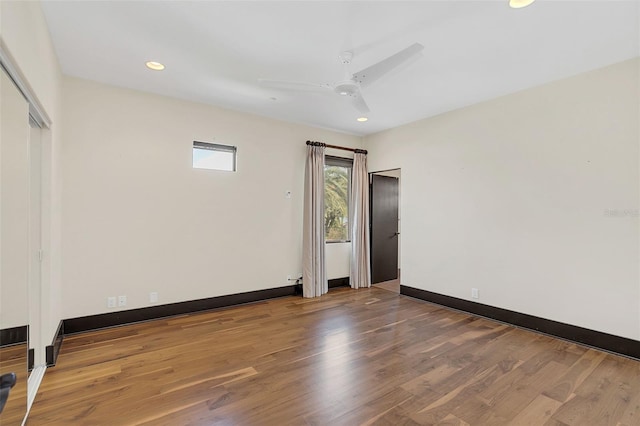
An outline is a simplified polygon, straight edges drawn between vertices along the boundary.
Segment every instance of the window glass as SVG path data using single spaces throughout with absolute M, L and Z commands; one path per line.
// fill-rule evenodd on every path
M 325 167 L 324 171 L 325 183 L 325 240 L 328 242 L 349 241 L 350 228 L 349 225 L 349 212 L 351 180 L 352 160 L 327 156 L 325 159 Z
M 236 156 L 237 148 L 233 146 L 201 142 L 193 141 L 193 168 L 208 169 L 226 171 L 236 171 Z

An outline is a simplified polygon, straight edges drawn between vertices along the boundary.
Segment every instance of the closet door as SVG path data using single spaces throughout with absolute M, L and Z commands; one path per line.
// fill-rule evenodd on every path
M 0 415 L 0 425 L 20 425 L 26 413 L 28 368 L 27 363 L 28 338 L 29 234 L 29 158 L 28 154 L 30 133 L 28 104 L 4 71 L 0 71 L 0 266 L 0 376 L 0 398 L 8 397 Z

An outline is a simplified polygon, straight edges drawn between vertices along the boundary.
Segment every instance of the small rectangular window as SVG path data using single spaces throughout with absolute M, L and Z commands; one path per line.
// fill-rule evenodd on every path
M 211 143 L 193 141 L 193 168 L 227 171 L 236 171 L 236 159 L 237 147 L 233 146 Z
M 339 157 L 325 156 L 325 166 L 324 170 L 325 184 L 325 242 L 345 242 L 350 240 L 350 230 L 349 217 L 350 203 L 351 177 L 353 160 Z

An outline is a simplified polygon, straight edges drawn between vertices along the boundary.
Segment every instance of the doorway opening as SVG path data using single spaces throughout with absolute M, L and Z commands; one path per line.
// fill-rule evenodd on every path
M 401 169 L 393 169 L 370 173 L 370 223 L 371 281 L 373 286 L 397 293 L 400 293 L 400 242 L 401 234 L 400 189 Z

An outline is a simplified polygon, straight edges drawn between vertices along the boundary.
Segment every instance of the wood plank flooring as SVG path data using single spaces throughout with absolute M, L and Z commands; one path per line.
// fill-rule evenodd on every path
M 397 294 L 401 293 L 400 292 L 400 282 L 399 278 L 394 280 L 387 281 L 380 283 L 372 285 L 376 288 L 378 288 L 393 292 Z
M 341 287 L 318 299 L 287 298 L 66 337 L 56 367 L 47 371 L 28 420 L 28 425 L 468 425 L 616 425 L 640 425 L 640 362 L 602 352 L 447 309 L 376 288 L 356 290 Z
M 0 416 L 0 426 L 17 424 L 20 425 L 24 418 L 27 408 L 27 394 L 28 366 L 27 355 L 28 349 L 26 343 L 19 344 L 0 348 L 0 374 L 3 374 L 12 372 L 16 374 L 16 383 L 10 392 L 5 406 Z

